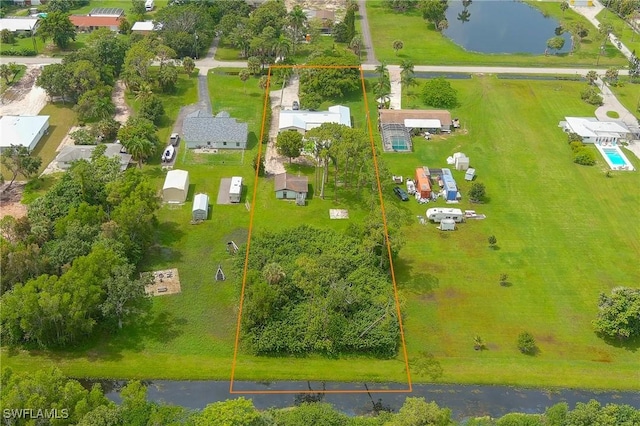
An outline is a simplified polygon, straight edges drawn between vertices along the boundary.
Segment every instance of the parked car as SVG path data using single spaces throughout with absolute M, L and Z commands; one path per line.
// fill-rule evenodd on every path
M 294 110 L 299 110 L 300 108 L 300 106 L 298 101 L 293 101 L 292 108 Z
M 177 146 L 179 142 L 180 138 L 178 133 L 172 133 L 170 137 L 170 144 L 174 146 Z
M 405 191 L 401 188 L 397 186 L 393 188 L 393 190 L 396 195 L 403 201 L 409 201 L 409 197 L 406 191 Z

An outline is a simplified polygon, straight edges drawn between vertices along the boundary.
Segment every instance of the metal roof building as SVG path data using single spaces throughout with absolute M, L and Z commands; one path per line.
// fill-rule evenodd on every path
M 352 126 L 351 122 L 350 109 L 347 107 L 339 105 L 330 106 L 327 111 L 290 110 L 284 110 L 280 111 L 279 120 L 279 131 L 295 130 L 303 134 L 307 131 L 317 127 L 324 123 L 335 123 L 344 125 L 350 127 Z
M 184 203 L 187 197 L 189 185 L 189 175 L 187 171 L 174 169 L 168 172 L 163 187 L 163 202 L 174 204 Z
M 49 127 L 49 120 L 50 116 L 43 115 L 33 116 L 16 116 L 8 115 L 0 117 L 0 150 L 7 148 L 12 145 L 26 146 L 30 151 L 34 149 Z

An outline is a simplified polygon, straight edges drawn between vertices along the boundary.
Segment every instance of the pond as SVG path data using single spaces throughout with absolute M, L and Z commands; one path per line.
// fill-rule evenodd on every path
M 448 23 L 448 28 L 443 31 L 444 35 L 468 51 L 483 53 L 501 53 L 508 54 L 525 53 L 539 55 L 545 53 L 548 39 L 556 36 L 555 30 L 561 24 L 553 18 L 545 17 L 539 9 L 519 1 L 481 0 L 472 1 L 450 1 L 446 16 Z M 566 33 L 561 35 L 565 39 L 564 47 L 558 51 L 562 53 L 570 52 L 571 44 L 570 34 Z M 550 49 L 549 54 L 556 53 Z

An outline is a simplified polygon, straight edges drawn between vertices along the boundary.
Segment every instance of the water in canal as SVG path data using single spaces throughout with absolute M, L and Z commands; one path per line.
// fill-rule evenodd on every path
M 550 17 L 545 17 L 539 9 L 519 1 L 487 0 L 474 0 L 465 2 L 459 1 L 450 1 L 446 16 L 448 27 L 443 33 L 457 44 L 469 51 L 484 53 L 526 53 L 538 55 L 544 54 L 548 40 L 556 35 L 555 30 L 561 23 Z M 564 47 L 559 52 L 569 52 L 571 45 L 570 35 L 566 33 L 561 35 L 565 40 Z M 550 55 L 555 52 L 549 51 Z
M 355 393 L 339 394 L 322 392 L 343 389 L 408 389 L 405 384 L 313 382 L 234 382 L 234 390 L 269 391 L 285 390 L 316 393 L 256 394 L 229 394 L 229 381 L 179 381 L 155 380 L 143 382 L 148 386 L 148 400 L 184 406 L 193 409 L 201 409 L 210 403 L 243 396 L 252 399 L 257 409 L 289 407 L 306 400 L 329 402 L 337 409 L 349 415 L 359 415 L 368 414 L 380 409 L 398 411 L 407 396 L 424 397 L 428 401 L 435 401 L 439 406 L 451 408 L 455 420 L 462 420 L 469 417 L 487 415 L 497 418 L 510 412 L 543 413 L 545 409 L 559 402 L 567 402 L 572 410 L 577 402 L 587 402 L 592 398 L 604 405 L 608 403 L 627 404 L 640 409 L 640 392 L 593 391 L 565 389 L 551 390 L 498 386 L 413 384 L 413 393 Z M 121 381 L 79 381 L 89 388 L 93 382 L 101 383 L 106 395 L 113 401 L 120 402 L 119 392 L 125 383 Z

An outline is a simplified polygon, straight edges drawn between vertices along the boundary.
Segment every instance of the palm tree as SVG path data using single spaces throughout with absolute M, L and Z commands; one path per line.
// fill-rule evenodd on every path
M 442 32 L 448 28 L 448 21 L 445 19 L 444 19 L 437 23 L 437 29 L 441 32 Z
M 276 58 L 281 57 L 283 61 L 287 55 L 288 55 L 292 48 L 292 42 L 290 38 L 283 34 L 281 34 L 278 39 L 274 42 L 273 46 L 273 50 Z
M 267 86 L 268 77 L 266 76 L 261 76 L 258 83 L 260 89 L 264 90 Z
M 381 106 L 384 102 L 384 98 L 391 93 L 391 84 L 389 78 L 385 75 L 377 80 L 376 84 L 374 86 L 374 92 L 376 99 L 380 99 Z
M 291 27 L 293 31 L 293 54 L 295 54 L 295 49 L 300 39 L 300 29 L 302 29 L 307 22 L 307 17 L 300 5 L 296 5 L 288 14 L 288 22 Z
M 242 69 L 239 73 L 239 77 L 244 84 L 244 93 L 246 93 L 246 81 L 249 79 L 250 75 L 248 70 L 246 69 Z
M 120 140 L 123 146 L 132 157 L 138 164 L 139 168 L 142 168 L 142 162 L 155 152 L 155 145 L 149 140 L 137 135 L 131 138 L 127 139 Z
M 403 47 L 403 42 L 400 40 L 395 40 L 392 45 L 395 52 L 396 57 L 397 56 L 400 49 L 401 50 Z
M 598 78 L 597 72 L 595 70 L 591 70 L 587 72 L 586 77 L 587 80 L 590 85 L 593 85 L 594 83 Z
M 476 335 L 474 338 L 474 349 L 476 350 L 480 350 L 484 348 L 484 343 L 482 339 L 479 335 Z
M 349 44 L 349 48 L 357 55 L 358 55 L 359 61 L 361 58 L 361 53 L 364 46 L 364 43 L 362 37 L 358 34 L 356 34 L 352 39 Z
M 282 267 L 277 263 L 273 262 L 265 265 L 263 269 L 263 276 L 265 280 L 266 280 L 268 284 L 273 285 L 278 284 L 286 275 Z
M 386 64 L 385 61 L 381 61 L 380 64 L 375 67 L 375 72 L 378 73 L 379 78 L 381 78 L 388 75 L 388 69 Z
M 464 10 L 457 15 L 457 20 L 461 21 L 461 23 L 469 22 L 470 20 L 470 12 L 466 9 L 462 9 Z
M 402 60 L 400 64 L 401 71 L 401 75 L 405 74 L 409 74 L 413 75 L 414 73 L 414 65 L 412 61 L 410 60 Z
M 565 11 L 570 8 L 569 3 L 567 1 L 563 1 L 560 5 L 560 9 L 562 10 L 562 17 L 564 18 Z
M 136 91 L 136 98 L 135 96 L 136 101 L 141 101 L 146 99 L 153 95 L 153 91 L 151 83 L 146 81 L 142 81 L 139 85 Z

